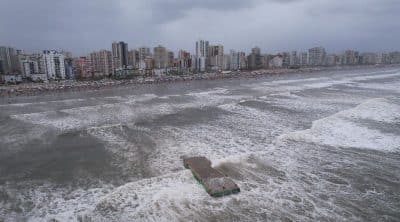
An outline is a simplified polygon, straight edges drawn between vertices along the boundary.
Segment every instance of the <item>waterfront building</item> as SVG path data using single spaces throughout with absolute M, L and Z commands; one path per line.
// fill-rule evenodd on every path
M 139 53 L 139 61 L 143 61 L 147 58 L 152 57 L 151 53 L 150 48 L 146 47 L 141 47 L 138 49 Z
M 85 56 L 82 56 L 78 58 L 75 58 L 73 62 L 74 64 L 74 71 L 78 78 L 87 79 L 85 78 L 90 78 L 94 77 L 93 67 L 92 66 L 91 59 Z
M 196 42 L 196 54 L 195 52 L 196 57 L 207 57 L 209 48 L 209 42 L 204 40 L 200 40 Z
M 72 55 L 72 53 L 68 51 L 64 50 L 62 50 L 61 49 L 60 54 L 63 54 L 65 56 L 63 57 L 67 59 L 68 58 L 73 58 Z
M 307 66 L 309 62 L 308 61 L 308 54 L 307 52 L 303 52 L 301 53 L 300 54 L 300 65 L 303 66 Z
M 230 65 L 230 69 L 233 70 L 239 70 L 240 68 L 240 62 L 239 53 L 234 50 L 230 50 L 230 60 L 231 58 Z
M 118 42 L 116 42 L 112 43 L 112 62 L 114 72 L 117 69 L 126 68 L 128 65 L 128 44 L 122 41 Z
M 208 54 L 209 46 L 209 42 L 204 40 L 200 40 L 196 42 L 195 59 L 195 70 L 201 72 L 202 72 L 206 71 L 209 61 L 208 63 L 208 58 L 209 52 Z
M 18 57 L 17 50 L 13 48 L 9 47 L 6 47 L 2 46 L 1 48 L 0 46 L 0 57 L 2 69 L 2 73 L 5 74 L 16 73 L 20 73 L 20 66 L 18 61 Z
M 222 45 L 211 45 L 213 46 L 209 46 L 208 53 L 209 68 L 212 70 L 219 70 L 223 69 L 224 63 L 224 49 Z
M 179 50 L 178 55 L 178 65 L 181 70 L 187 70 L 191 68 L 192 67 L 192 63 L 191 54 L 188 52 L 184 50 Z
M 397 64 L 400 63 L 400 52 L 396 51 L 397 52 L 390 52 L 389 55 L 389 63 L 393 64 Z
M 360 63 L 359 52 L 354 50 L 346 50 L 344 54 L 344 65 L 356 65 Z
M 41 54 L 21 54 L 18 56 L 21 69 L 22 77 L 25 78 L 32 78 L 33 75 L 42 74 L 46 74 L 45 60 Z M 45 79 L 44 77 L 42 80 L 47 80 L 47 74 Z
M 370 53 L 366 52 L 368 53 L 362 53 L 360 56 L 361 60 L 361 64 L 366 65 L 372 65 L 377 64 L 377 54 L 375 53 Z
M 154 68 L 154 62 L 153 58 L 149 57 L 145 58 L 144 60 L 140 60 L 139 65 L 139 70 L 143 71 L 150 70 Z
M 167 67 L 174 67 L 175 65 L 175 56 L 173 51 L 169 51 L 167 52 L 168 58 Z
M 300 64 L 300 59 L 299 55 L 297 51 L 292 51 L 290 55 L 290 66 L 299 66 Z
M 111 51 L 105 50 L 102 50 L 90 53 L 90 64 L 95 77 L 99 77 L 104 76 L 109 76 L 113 73 L 112 60 L 112 55 Z M 82 67 L 82 69 L 88 71 L 87 67 L 88 63 L 87 62 L 83 60 L 82 62 L 83 64 L 87 63 L 85 68 Z
M 73 58 L 65 58 L 64 62 L 65 64 L 65 71 L 66 79 L 75 79 L 73 64 Z
M 328 54 L 326 58 L 326 65 L 329 66 L 333 66 L 340 65 L 341 61 L 340 56 L 338 56 L 335 54 Z
M 235 50 L 231 50 L 230 53 L 230 69 L 233 70 L 237 70 L 246 69 L 247 67 L 246 60 L 246 56 L 244 52 L 236 52 Z
M 5 62 L 1 59 L 0 60 L 0 75 L 5 74 L 4 67 L 3 63 Z
M 226 55 L 228 54 L 222 56 L 222 62 L 221 69 L 224 70 L 229 70 L 230 68 L 231 63 L 231 59 L 230 55 Z
M 248 65 L 247 65 L 248 63 L 247 58 L 245 52 L 238 52 L 239 56 L 239 65 L 240 63 L 239 69 L 246 69 Z
M 261 49 L 260 48 L 256 46 L 257 47 L 252 48 L 251 51 L 252 54 L 259 55 L 261 54 Z
M 321 47 L 316 47 L 309 49 L 309 65 L 314 66 L 321 66 L 325 65 L 326 57 L 326 52 L 325 48 Z
M 47 50 L 43 51 L 42 57 L 44 61 L 44 65 L 48 80 L 63 79 L 67 78 L 66 77 L 65 70 L 65 59 L 64 55 L 54 50 Z
M 263 55 L 262 57 L 260 48 L 256 47 L 254 47 L 253 49 L 252 47 L 251 54 L 247 57 L 248 63 L 248 69 L 253 70 L 259 69 L 263 68 Z
M 208 52 L 208 56 L 210 57 L 215 56 L 219 56 L 217 55 L 221 56 L 224 55 L 224 49 L 223 45 L 213 45 L 209 46 Z
M 139 51 L 137 50 L 130 50 L 128 53 L 128 66 L 132 68 L 137 69 L 139 65 L 140 58 L 139 57 Z
M 283 66 L 283 56 L 280 54 L 273 56 L 272 57 L 269 61 L 269 67 L 274 69 L 277 68 L 282 68 Z
M 154 47 L 154 52 L 153 50 L 154 56 L 153 55 L 154 62 L 154 68 L 157 69 L 163 69 L 167 68 L 168 62 L 168 53 L 166 48 L 160 45 L 156 47 Z
M 291 54 L 288 52 L 283 52 L 282 55 L 283 62 L 282 66 L 286 68 L 288 68 L 290 66 L 291 62 Z
M 380 52 L 381 53 L 377 53 L 377 58 L 375 59 L 377 59 L 376 63 L 377 61 L 377 64 L 388 64 L 389 62 L 388 63 L 389 59 L 389 55 L 388 53 Z

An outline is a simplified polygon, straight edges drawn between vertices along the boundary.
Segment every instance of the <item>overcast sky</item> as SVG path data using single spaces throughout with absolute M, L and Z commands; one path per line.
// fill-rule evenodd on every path
M 44 49 L 67 49 L 75 55 L 81 55 L 97 49 L 110 49 L 112 41 L 121 40 L 128 43 L 130 49 L 142 46 L 152 47 L 161 44 L 174 51 L 181 48 L 194 52 L 195 40 L 205 39 L 214 44 L 223 44 L 226 50 L 235 49 L 247 52 L 254 46 L 259 46 L 266 53 L 290 50 L 304 50 L 314 46 L 324 46 L 331 52 L 339 52 L 348 48 L 355 48 L 363 51 L 400 50 L 400 0 L 0 0 L 0 45 L 6 45 L 29 51 L 38 51 Z

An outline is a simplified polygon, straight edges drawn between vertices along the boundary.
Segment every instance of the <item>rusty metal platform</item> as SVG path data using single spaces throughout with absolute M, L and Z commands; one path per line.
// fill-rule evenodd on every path
M 211 167 L 211 162 L 206 158 L 201 156 L 197 157 L 184 158 L 183 161 L 185 168 L 190 169 L 197 180 L 202 184 L 205 189 L 211 196 L 215 197 L 219 197 L 236 193 L 240 193 L 240 189 L 233 181 L 233 180 L 227 177 L 217 170 Z

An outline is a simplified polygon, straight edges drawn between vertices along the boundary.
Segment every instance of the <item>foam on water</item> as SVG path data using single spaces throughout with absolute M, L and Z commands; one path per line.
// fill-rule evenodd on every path
M 307 91 L 336 85 L 363 84 L 358 81 L 397 77 L 397 75 L 389 72 L 369 73 L 365 76 L 349 75 L 332 78 L 328 76 L 315 78 L 261 82 L 251 85 L 242 85 L 236 89 L 259 89 L 257 96 L 252 94 L 232 95 L 232 88 L 216 88 L 206 91 L 196 91 L 192 93 L 157 96 L 151 93 L 144 96 L 119 96 L 95 99 L 100 104 L 35 113 L 11 115 L 13 119 L 57 129 L 62 132 L 69 130 L 82 130 L 103 143 L 106 150 L 112 154 L 111 164 L 117 166 L 129 180 L 117 188 L 107 184 L 85 190 L 77 189 L 71 191 L 43 186 L 33 187 L 18 198 L 33 201 L 34 207 L 23 212 L 31 221 L 47 221 L 53 218 L 63 221 L 75 221 L 78 215 L 86 216 L 94 221 L 254 221 L 258 220 L 327 221 L 364 220 L 375 213 L 365 210 L 360 214 L 358 209 L 382 208 L 387 213 L 392 211 L 394 201 L 385 195 L 385 186 L 377 186 L 351 181 L 351 177 L 371 178 L 368 173 L 363 175 L 362 168 L 374 169 L 376 160 L 363 162 L 356 157 L 350 160 L 344 152 L 351 147 L 383 151 L 382 155 L 399 150 L 400 139 L 396 135 L 364 123 L 371 121 L 377 124 L 398 124 L 400 107 L 394 98 L 365 100 L 368 96 L 350 95 L 343 97 L 341 92 L 333 91 L 323 94 Z M 203 155 L 209 158 L 217 169 L 234 179 L 242 190 L 240 194 L 217 199 L 212 199 L 181 164 L 183 155 Z M 396 162 L 387 157 L 379 157 L 384 159 L 380 165 L 390 163 L 388 169 L 395 169 Z M 181 96 L 191 100 L 172 103 L 169 99 Z M 178 116 L 185 117 L 193 115 L 193 122 L 186 119 L 179 121 Z M 353 169 L 359 169 L 350 176 L 344 174 Z M 371 207 L 359 205 L 364 202 L 369 203 Z M 12 214 L 0 211 L 0 216 Z M 369 154 L 362 150 L 363 158 Z M 12 187 L 0 187 L 9 191 Z M 209 112 L 201 117 L 201 112 Z M 359 188 L 365 184 L 372 186 Z M 386 180 L 378 179 L 371 182 Z
M 398 135 L 382 132 L 377 129 L 372 129 L 367 126 L 363 126 L 359 121 L 371 120 L 379 122 L 394 123 L 398 123 L 400 119 L 400 106 L 389 102 L 387 99 L 373 99 L 363 103 L 352 109 L 343 111 L 328 117 L 313 122 L 311 129 L 287 134 L 279 137 L 279 141 L 289 140 L 310 142 L 324 145 L 346 147 L 353 147 L 387 151 L 396 152 L 400 151 L 400 138 Z
M 11 115 L 11 118 L 32 123 L 55 128 L 64 131 L 80 129 L 107 124 L 114 124 L 137 121 L 139 119 L 151 116 L 163 115 L 173 113 L 186 108 L 195 107 L 214 106 L 227 101 L 231 101 L 242 98 L 244 96 L 235 96 L 222 94 L 227 90 L 222 88 L 217 88 L 217 89 L 207 92 L 188 93 L 188 95 L 193 97 L 193 102 L 182 104 L 172 104 L 167 102 L 163 103 L 140 105 L 141 102 L 148 101 L 158 97 L 153 94 L 149 94 L 139 98 L 136 96 L 129 96 L 122 102 L 89 106 L 85 106 L 55 111 L 49 111 L 34 113 Z M 118 116 L 114 114 L 118 112 Z

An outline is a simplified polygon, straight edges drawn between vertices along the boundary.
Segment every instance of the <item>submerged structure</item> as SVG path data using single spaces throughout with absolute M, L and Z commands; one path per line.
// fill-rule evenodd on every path
M 241 192 L 240 189 L 233 181 L 233 180 L 225 176 L 217 170 L 211 167 L 211 161 L 204 157 L 190 157 L 183 160 L 185 168 L 190 169 L 197 181 L 199 181 L 210 195 L 214 197 L 219 197 Z

